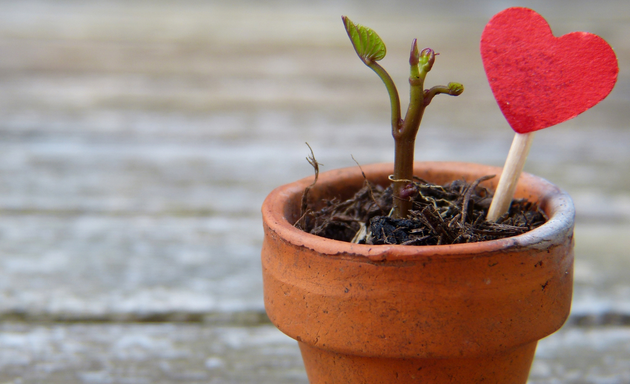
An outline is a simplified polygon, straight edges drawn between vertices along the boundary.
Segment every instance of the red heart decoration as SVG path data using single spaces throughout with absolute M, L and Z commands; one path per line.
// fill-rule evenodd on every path
M 592 107 L 602 100 L 611 92 L 617 79 L 618 67 L 616 55 L 606 41 L 596 35 L 584 32 L 573 32 L 556 38 L 544 18 L 531 9 L 514 7 L 496 14 L 485 27 L 481 40 L 481 53 L 485 69 L 491 88 L 503 114 L 512 128 L 519 133 L 531 132 L 552 126 L 572 118 Z

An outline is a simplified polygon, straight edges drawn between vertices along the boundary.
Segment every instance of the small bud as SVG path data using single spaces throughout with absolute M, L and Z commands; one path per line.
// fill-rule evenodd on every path
M 419 64 L 420 56 L 417 45 L 417 39 L 413 39 L 411 49 L 409 62 L 411 66 L 416 66 Z
M 457 96 L 463 93 L 464 89 L 464 87 L 462 84 L 453 82 L 450 82 L 447 87 L 448 87 L 450 95 Z
M 424 48 L 420 53 L 419 63 L 422 68 L 423 72 L 429 72 L 434 64 L 435 58 L 436 53 L 430 48 Z
M 400 191 L 400 198 L 404 199 L 408 199 L 417 195 L 418 194 L 418 190 L 414 184 L 412 183 L 407 183 Z

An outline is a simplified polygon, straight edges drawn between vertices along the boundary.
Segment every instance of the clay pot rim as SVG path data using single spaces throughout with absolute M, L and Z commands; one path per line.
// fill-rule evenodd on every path
M 323 256 L 350 258 L 360 262 L 403 261 L 434 256 L 445 258 L 473 258 L 498 252 L 503 252 L 520 248 L 536 248 L 543 249 L 562 244 L 562 240 L 573 227 L 575 213 L 573 203 L 569 195 L 545 179 L 523 172 L 519 183 L 535 184 L 541 196 L 540 204 L 547 212 L 549 219 L 547 223 L 527 233 L 509 238 L 483 242 L 451 245 L 421 246 L 391 245 L 373 245 L 355 244 L 329 239 L 306 233 L 294 227 L 285 216 L 285 208 L 296 194 L 301 197 L 304 188 L 312 183 L 312 176 L 278 187 L 267 196 L 262 209 L 265 226 L 293 245 L 315 250 Z M 501 168 L 476 164 L 459 162 L 418 162 L 416 167 L 432 167 L 432 169 L 453 172 L 453 169 L 468 169 L 472 166 L 479 167 L 487 174 L 495 173 L 500 174 Z M 353 173 L 360 173 L 359 167 L 350 167 L 320 173 L 319 183 L 330 182 L 342 174 Z M 361 167 L 365 170 L 391 169 L 392 165 L 388 163 L 381 163 Z

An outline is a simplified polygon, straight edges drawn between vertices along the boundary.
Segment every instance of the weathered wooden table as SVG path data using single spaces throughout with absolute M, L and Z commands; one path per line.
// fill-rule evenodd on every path
M 89 2 L 43 1 L 1 2 L 0 23 L 0 363 L 0 383 L 307 383 L 296 344 L 267 323 L 262 302 L 259 257 L 262 233 L 258 207 L 271 188 L 309 174 L 307 140 L 326 169 L 355 165 L 351 155 L 363 164 L 392 160 L 387 95 L 379 79 L 356 58 L 340 22 L 341 13 L 376 29 L 388 45 L 388 57 L 383 61 L 406 99 L 407 51 L 412 37 L 441 53 L 426 83 L 462 82 L 467 88 L 461 98 L 436 98 L 427 112 L 417 145 L 417 160 L 456 160 L 502 165 L 513 136 L 489 91 L 478 52 L 479 35 L 488 19 L 506 5 L 499 1 L 466 2 L 462 0 L 423 6 L 417 2 L 392 1 L 387 6 L 360 2 L 232 2 Z M 606 101 L 571 121 L 538 134 L 525 170 L 554 181 L 574 197 L 578 212 L 576 232 L 576 282 L 573 312 L 564 329 L 541 342 L 530 383 L 630 383 L 630 237 L 630 133 L 628 129 L 630 86 L 630 3 L 625 0 L 598 2 L 564 0 L 531 4 L 549 20 L 557 35 L 581 29 L 602 35 L 616 49 L 621 69 L 618 85 Z

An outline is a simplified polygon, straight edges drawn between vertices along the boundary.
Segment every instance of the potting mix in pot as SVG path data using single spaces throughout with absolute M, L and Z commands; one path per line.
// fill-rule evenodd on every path
M 531 9 L 516 7 L 504 10 L 493 17 L 483 31 L 480 48 L 487 77 L 500 109 L 516 134 L 495 192 L 483 187 L 483 182 L 496 176 L 489 175 L 476 180 L 455 180 L 445 185 L 436 185 L 413 176 L 413 167 L 415 138 L 426 106 L 439 94 L 458 96 L 465 90 L 461 84 L 456 83 L 424 89 L 425 76 L 431 70 L 437 54 L 429 47 L 419 51 L 415 38 L 412 43 L 410 55 L 410 102 L 405 118 L 401 117 L 398 92 L 390 76 L 377 62 L 386 56 L 385 45 L 376 33 L 343 17 L 344 25 L 357 54 L 366 65 L 376 72 L 385 84 L 390 97 L 392 134 L 395 142 L 394 172 L 390 177 L 391 185 L 386 187 L 370 183 L 367 179 L 362 189 L 348 200 L 334 199 L 322 203 L 309 201 L 309 187 L 304 190 L 301 217 L 294 225 L 309 233 L 337 240 L 363 244 L 437 245 L 485 241 L 518 235 L 529 231 L 545 223 L 547 219 L 536 203 L 512 198 L 533 139 L 534 132 L 568 120 L 587 110 L 605 98 L 613 88 L 617 78 L 618 66 L 614 51 L 601 37 L 585 32 L 574 32 L 555 38 L 546 21 Z M 315 169 L 315 186 L 319 169 L 312 152 L 309 161 Z

